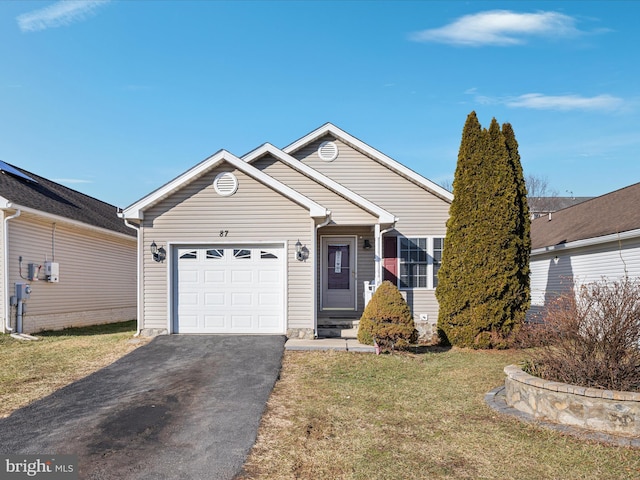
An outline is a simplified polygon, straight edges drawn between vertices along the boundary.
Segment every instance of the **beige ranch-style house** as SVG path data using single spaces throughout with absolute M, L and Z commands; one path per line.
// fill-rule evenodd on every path
M 438 309 L 435 291 L 452 195 L 453 194 L 335 126 L 328 123 L 281 149 L 267 143 L 239 158 L 223 149 L 128 207 L 120 214 L 127 225 L 138 228 L 138 326 L 142 334 L 282 334 L 297 338 L 344 335 L 347 330 L 353 332 L 371 294 L 384 279 L 396 283 L 411 307 L 419 332 L 426 337 L 435 332 Z

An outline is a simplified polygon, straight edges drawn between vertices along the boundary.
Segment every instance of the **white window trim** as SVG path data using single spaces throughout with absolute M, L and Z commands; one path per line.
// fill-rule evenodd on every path
M 444 241 L 445 236 L 398 236 L 396 257 L 397 259 L 397 287 L 402 291 L 427 290 L 435 290 L 433 273 L 434 271 L 434 240 L 441 237 Z M 401 287 L 401 267 L 402 263 L 401 252 L 401 245 L 402 239 L 426 239 L 427 263 L 427 287 Z

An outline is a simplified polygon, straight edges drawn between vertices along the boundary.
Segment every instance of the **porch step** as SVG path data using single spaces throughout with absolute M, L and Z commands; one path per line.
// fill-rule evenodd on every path
M 331 318 L 329 319 L 322 319 L 318 326 L 318 338 L 357 338 L 359 318 Z

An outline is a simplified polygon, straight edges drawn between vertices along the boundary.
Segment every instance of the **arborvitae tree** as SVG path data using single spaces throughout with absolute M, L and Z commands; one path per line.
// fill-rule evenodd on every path
M 493 119 L 489 130 L 482 130 L 474 111 L 468 117 L 464 128 L 453 185 L 454 199 L 450 208 L 445 245 L 436 293 L 439 303 L 438 327 L 443 340 L 457 346 L 480 348 L 504 347 L 510 335 L 523 320 L 529 301 L 528 279 L 529 221 L 525 187 L 515 138 L 510 125 L 505 125 L 505 132 L 501 131 L 497 121 Z

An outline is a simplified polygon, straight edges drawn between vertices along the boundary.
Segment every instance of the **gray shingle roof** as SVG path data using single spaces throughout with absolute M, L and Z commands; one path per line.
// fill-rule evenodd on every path
M 117 207 L 76 191 L 15 166 L 11 165 L 36 181 L 36 183 L 0 170 L 0 195 L 15 204 L 84 223 L 89 225 L 106 229 L 132 236 L 135 236 L 135 231 L 125 225 L 122 219 L 117 216 Z
M 552 213 L 550 221 L 548 215 L 532 220 L 531 229 L 532 249 L 555 245 L 638 229 L 640 229 L 640 183 L 635 184 Z

